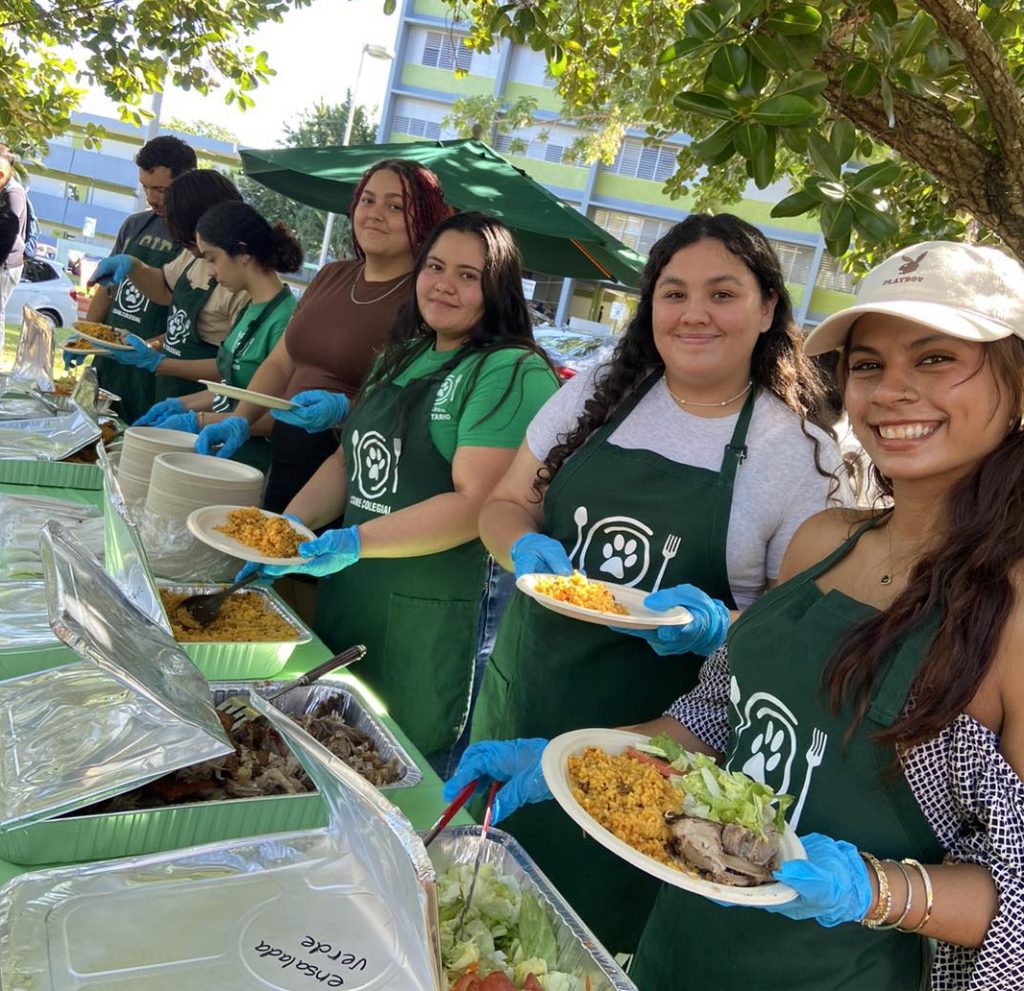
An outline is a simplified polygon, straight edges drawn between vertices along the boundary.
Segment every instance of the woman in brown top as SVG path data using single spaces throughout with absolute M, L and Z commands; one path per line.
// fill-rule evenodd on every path
M 213 415 L 197 441 L 196 450 L 229 458 L 251 434 L 271 434 L 272 462 L 265 500 L 265 508 L 280 512 L 339 444 L 332 428 L 345 416 L 348 396 L 355 395 L 394 322 L 418 251 L 430 231 L 450 213 L 435 174 L 411 160 L 387 159 L 376 164 L 365 173 L 355 191 L 350 209 L 356 258 L 332 263 L 321 269 L 303 295 L 282 338 L 248 383 L 251 390 L 290 399 L 299 396 L 300 407 L 272 419 L 263 407 L 244 402 L 218 422 Z

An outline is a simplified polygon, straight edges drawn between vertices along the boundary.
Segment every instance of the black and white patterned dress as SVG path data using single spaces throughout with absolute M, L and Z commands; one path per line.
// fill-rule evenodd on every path
M 901 754 L 904 773 L 914 796 L 946 854 L 946 862 L 982 864 L 990 870 L 998 890 L 999 908 L 980 947 L 976 949 L 938 941 L 930 977 L 930 991 L 1024 991 L 1024 782 L 1000 753 L 998 736 L 966 714 L 961 714 L 933 739 Z M 697 687 L 674 703 L 666 712 L 716 751 L 728 753 L 730 738 L 728 714 L 730 677 L 727 649 L 723 647 L 704 662 Z

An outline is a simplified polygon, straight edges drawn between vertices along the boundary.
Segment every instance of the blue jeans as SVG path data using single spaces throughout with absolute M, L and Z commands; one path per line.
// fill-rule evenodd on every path
M 486 566 L 485 579 L 478 616 L 477 644 L 473 670 L 470 697 L 459 737 L 451 749 L 434 754 L 430 759 L 431 765 L 444 781 L 453 774 L 469 742 L 472 715 L 479 693 L 484 671 L 494 647 L 499 622 L 515 589 L 515 577 L 489 557 Z

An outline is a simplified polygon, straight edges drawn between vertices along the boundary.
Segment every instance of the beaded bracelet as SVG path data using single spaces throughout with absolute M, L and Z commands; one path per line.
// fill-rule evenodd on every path
M 919 861 L 911 858 L 904 858 L 902 863 L 915 868 L 921 875 L 925 891 L 925 912 L 921 921 L 912 929 L 903 929 L 899 931 L 909 934 L 918 934 L 929 921 L 932 913 L 934 901 L 934 893 L 932 883 L 927 870 Z
M 910 875 L 902 863 L 892 860 L 886 860 L 885 863 L 891 863 L 900 870 L 903 876 L 907 886 L 907 896 L 903 910 L 899 917 L 892 923 L 880 924 L 872 927 L 878 929 L 898 929 L 907 917 L 910 912 L 912 907 L 913 893 Z
M 861 925 L 874 929 L 884 925 L 892 906 L 892 893 L 887 876 L 881 863 L 874 855 L 861 851 L 860 855 L 874 870 L 878 886 L 878 898 L 874 915 L 867 914 L 861 921 Z

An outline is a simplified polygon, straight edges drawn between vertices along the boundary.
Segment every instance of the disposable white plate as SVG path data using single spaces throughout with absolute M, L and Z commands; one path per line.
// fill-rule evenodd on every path
M 80 330 L 77 322 L 74 326 L 75 332 L 82 338 L 100 346 L 102 349 L 127 350 L 132 350 L 131 345 L 106 341 L 92 335 L 86 331 Z M 124 331 L 115 331 L 118 335 L 123 337 Z
M 617 602 L 630 611 L 622 615 L 570 604 L 536 591 L 536 584 L 541 581 L 558 577 L 550 574 L 534 573 L 518 577 L 516 584 L 519 589 L 544 607 L 560 614 L 594 624 L 615 627 L 642 629 L 652 629 L 662 626 L 684 625 L 690 623 L 693 617 L 685 608 L 678 606 L 665 611 L 656 611 L 646 608 L 643 604 L 648 592 L 607 582 L 597 581 L 611 592 Z
M 96 355 L 105 353 L 104 349 L 98 346 L 80 347 L 69 347 L 68 345 L 74 342 L 75 339 L 62 346 L 64 349 L 76 354 L 89 355 Z M 81 336 L 78 340 L 82 340 Z
M 299 556 L 283 558 L 267 556 L 215 529 L 226 524 L 229 513 L 240 508 L 234 505 L 214 505 L 195 510 L 187 517 L 186 524 L 188 529 L 196 538 L 217 550 L 242 560 L 271 565 L 298 564 L 310 560 Z M 288 523 L 306 540 L 314 540 L 316 535 L 306 527 L 288 519 Z M 259 511 L 268 519 L 282 515 L 263 510 Z
M 582 753 L 586 747 L 597 747 L 612 755 L 620 755 L 628 746 L 647 742 L 648 737 L 627 731 L 608 729 L 582 729 L 560 735 L 549 742 L 542 756 L 542 771 L 553 796 L 567 814 L 593 838 L 616 855 L 639 869 L 669 884 L 715 900 L 741 905 L 783 904 L 794 899 L 797 893 L 788 886 L 779 882 L 753 887 L 738 887 L 716 883 L 675 869 L 640 852 L 600 825 L 574 798 L 568 776 L 568 757 Z M 800 841 L 788 824 L 780 845 L 782 860 L 807 859 Z
M 241 401 L 246 401 L 255 405 L 272 409 L 285 410 L 293 408 L 295 404 L 289 400 L 285 400 L 278 397 L 265 394 L 230 385 L 222 382 L 215 382 L 208 380 L 198 380 L 212 393 Z

